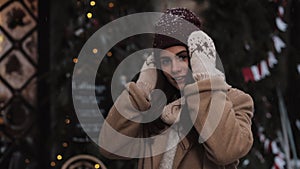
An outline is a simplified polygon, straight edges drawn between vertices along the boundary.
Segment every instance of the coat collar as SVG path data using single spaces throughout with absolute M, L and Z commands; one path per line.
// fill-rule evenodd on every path
M 197 141 L 197 136 L 196 132 L 193 127 L 192 129 L 187 136 L 183 138 L 179 144 L 178 143 L 176 153 L 174 158 L 173 169 L 177 169 L 181 163 L 186 154 Z M 152 169 L 158 169 L 162 159 L 163 155 L 163 153 L 160 154 L 152 157 L 146 158 L 144 160 L 144 168 L 142 169 L 151 169 L 151 166 L 153 167 Z M 159 144 L 164 145 L 166 145 L 166 141 L 163 143 L 160 142 Z M 153 147 L 151 145 L 152 151 L 155 151 Z M 158 143 L 154 141 L 153 144 Z
M 181 163 L 181 162 L 185 156 L 187 152 L 191 149 L 194 144 L 197 143 L 197 136 L 196 132 L 193 127 L 192 129 L 187 136 L 183 138 L 183 139 L 178 145 L 176 153 L 174 158 L 173 169 L 177 169 Z

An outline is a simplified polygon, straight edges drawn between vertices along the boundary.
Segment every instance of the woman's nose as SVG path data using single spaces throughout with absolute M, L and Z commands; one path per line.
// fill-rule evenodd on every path
M 172 62 L 172 73 L 177 73 L 181 71 L 182 69 L 180 64 L 178 60 L 176 59 L 175 58 Z

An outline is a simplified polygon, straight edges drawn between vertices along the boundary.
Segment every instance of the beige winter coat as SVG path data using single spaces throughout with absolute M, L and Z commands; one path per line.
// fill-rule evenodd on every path
M 220 78 L 215 78 L 210 80 L 205 80 L 196 82 L 185 87 L 184 93 L 190 116 L 197 115 L 194 125 L 195 130 L 191 130 L 187 136 L 178 144 L 173 165 L 173 169 L 233 169 L 237 168 L 238 160 L 247 154 L 251 148 L 253 142 L 253 138 L 251 130 L 251 119 L 253 115 L 253 102 L 251 97 L 247 94 L 238 89 L 232 88 L 228 85 Z M 123 109 L 117 109 L 124 111 L 121 115 L 113 105 L 106 119 L 106 123 L 102 127 L 99 139 L 100 143 L 110 144 L 116 152 L 120 151 L 127 147 L 130 147 L 131 142 L 122 142 L 118 137 L 107 130 L 107 123 L 118 132 L 131 137 L 140 137 L 145 135 L 146 130 L 142 130 L 142 124 L 134 122 L 130 120 L 142 115 L 135 109 L 126 105 L 131 101 L 137 109 L 144 110 L 149 108 L 150 104 L 144 97 L 141 91 L 135 86 L 135 83 L 129 83 L 129 91 L 125 90 L 116 102 Z M 212 98 L 214 98 L 213 107 L 217 109 L 221 109 L 221 119 L 211 136 L 203 143 L 198 142 L 199 135 L 202 131 L 205 122 L 208 116 L 209 109 L 212 102 Z M 163 154 L 152 157 L 144 158 L 139 159 L 139 169 L 158 169 Z M 127 159 L 119 156 L 100 148 L 100 152 L 106 157 L 114 159 Z M 225 99 L 225 105 L 222 110 L 222 100 Z

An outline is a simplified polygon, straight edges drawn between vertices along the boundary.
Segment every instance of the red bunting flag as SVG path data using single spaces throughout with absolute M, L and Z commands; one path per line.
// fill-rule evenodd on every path
M 243 68 L 242 71 L 244 77 L 244 81 L 246 82 L 251 81 L 258 81 L 265 78 L 266 77 L 271 75 L 269 68 L 274 68 L 274 67 L 278 62 L 278 61 L 273 53 L 274 52 L 269 51 L 268 54 L 268 59 L 266 60 L 262 60 L 258 65 L 254 65 L 250 67 Z M 299 65 L 299 69 L 300 71 L 300 67 Z
M 244 68 L 243 67 L 242 71 L 244 78 L 245 82 L 251 81 L 255 81 L 252 73 L 250 68 L 248 67 Z

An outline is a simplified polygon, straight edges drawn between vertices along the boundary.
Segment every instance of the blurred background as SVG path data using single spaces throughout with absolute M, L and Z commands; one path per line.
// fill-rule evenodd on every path
M 64 169 L 132 169 L 137 167 L 136 160 L 123 161 L 105 159 L 98 151 L 97 145 L 91 141 L 82 129 L 75 114 L 72 99 L 72 74 L 74 66 L 78 61 L 77 57 L 84 44 L 93 33 L 106 24 L 120 17 L 135 13 L 156 11 L 160 12 L 173 7 L 185 7 L 198 14 L 203 22 L 203 28 L 214 40 L 223 65 L 228 83 L 249 93 L 254 98 L 255 112 L 252 128 L 255 140 L 253 147 L 246 157 L 240 160 L 239 169 L 300 169 L 300 114 L 299 110 L 300 90 L 300 0 L 294 0 L 184 0 L 141 0 L 137 1 L 129 0 L 42 0 L 0 0 L 0 169 L 35 169 L 39 168 Z M 134 52 L 151 46 L 151 35 L 144 34 L 132 37 L 123 40 L 117 44 L 107 53 L 99 67 L 96 83 L 96 94 L 99 107 L 105 117 L 113 103 L 110 95 L 112 75 L 120 62 Z M 120 86 L 129 80 L 125 74 L 119 77 Z M 96 127 L 90 124 L 89 131 L 94 131 Z M 82 85 L 82 89 L 88 88 L 88 85 Z

